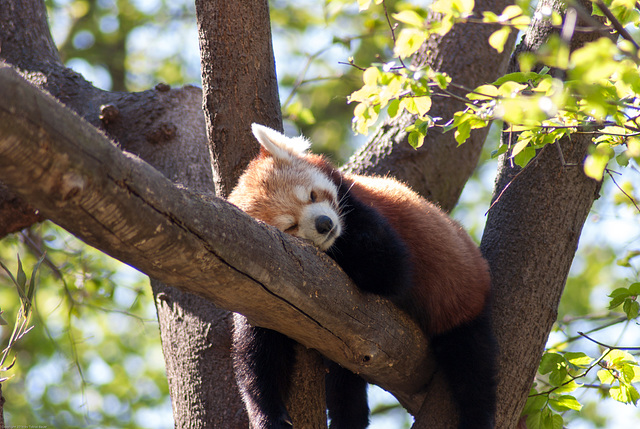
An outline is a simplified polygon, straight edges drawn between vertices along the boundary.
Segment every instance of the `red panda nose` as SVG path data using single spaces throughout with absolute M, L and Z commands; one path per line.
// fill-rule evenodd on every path
M 316 218 L 315 223 L 315 227 L 318 233 L 321 234 L 325 234 L 331 231 L 333 227 L 333 223 L 331 219 L 329 217 L 325 215 L 321 215 Z

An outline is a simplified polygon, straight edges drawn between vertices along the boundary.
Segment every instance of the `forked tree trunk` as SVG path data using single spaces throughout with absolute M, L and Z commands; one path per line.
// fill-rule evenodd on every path
M 546 148 L 532 165 L 514 180 L 489 215 L 482 248 L 490 262 L 494 279 L 496 327 L 502 346 L 499 427 L 511 428 L 515 425 L 550 326 L 584 220 L 599 186 L 585 177 L 579 168 L 561 166 L 552 148 Z M 1 58 L 25 72 L 31 81 L 50 92 L 97 127 L 102 127 L 127 149 L 136 152 L 171 178 L 198 190 L 211 191 L 208 159 L 204 153 L 204 125 L 191 89 L 169 90 L 163 86 L 137 94 L 111 93 L 98 90 L 61 65 L 46 24 L 44 4 L 39 1 L 5 0 L 0 11 Z M 278 128 L 280 120 L 265 0 L 211 2 L 197 1 L 203 64 L 206 118 L 210 142 L 216 161 L 216 184 L 221 194 L 227 193 L 256 147 L 247 131 L 252 120 Z M 154 285 L 177 428 L 247 427 L 229 365 L 228 314 L 199 298 L 177 292 L 174 288 Z M 450 210 L 477 161 L 484 136 L 479 132 L 462 148 L 440 142 L 453 137 L 433 133 L 418 153 L 409 148 L 400 126 L 409 119 L 403 118 L 382 128 L 379 133 L 350 163 L 352 170 L 383 173 L 390 172 Z M 425 60 L 469 87 L 492 81 L 503 72 L 507 55 L 497 55 L 485 44 L 491 29 L 469 25 L 457 27 L 442 40 L 432 41 L 432 56 Z M 429 398 L 416 418 L 415 427 L 453 427 L 446 388 L 436 376 Z M 565 158 L 580 162 L 588 143 L 576 139 L 563 145 Z M 504 159 L 495 195 L 517 174 Z M 434 104 L 434 116 L 449 117 L 453 106 L 448 100 Z M 500 12 L 508 2 L 477 2 L 477 8 Z M 178 166 L 170 163 L 178 155 L 195 157 Z M 232 154 L 230 146 L 241 150 Z

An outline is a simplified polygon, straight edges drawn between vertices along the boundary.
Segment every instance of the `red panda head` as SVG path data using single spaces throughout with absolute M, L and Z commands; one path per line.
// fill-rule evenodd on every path
M 253 217 L 263 221 L 287 233 L 311 241 L 322 250 L 328 250 L 342 231 L 342 226 L 339 213 L 338 188 L 328 174 L 328 164 L 319 157 L 306 153 L 310 143 L 303 137 L 290 138 L 276 131 L 254 123 L 251 130 L 262 147 L 261 155 L 251 162 L 239 180 L 237 185 L 227 199 Z

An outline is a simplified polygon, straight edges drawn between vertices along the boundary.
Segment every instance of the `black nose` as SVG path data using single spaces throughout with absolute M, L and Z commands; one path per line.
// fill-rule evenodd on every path
M 315 221 L 315 225 L 317 232 L 321 234 L 325 234 L 331 231 L 333 227 L 333 223 L 331 219 L 327 216 L 326 215 L 322 215 L 317 217 Z

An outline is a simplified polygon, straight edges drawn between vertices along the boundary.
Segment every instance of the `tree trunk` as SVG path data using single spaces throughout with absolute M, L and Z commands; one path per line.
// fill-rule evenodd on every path
M 217 195 L 224 198 L 228 195 L 251 159 L 257 155 L 259 146 L 250 131 L 251 123 L 256 122 L 282 131 L 282 120 L 271 37 L 269 8 L 267 0 L 234 1 L 222 0 L 197 0 L 196 5 L 201 55 L 201 63 L 204 97 L 204 107 L 209 145 L 212 154 L 214 177 Z M 312 428 L 326 428 L 326 419 L 324 393 L 324 364 L 315 351 L 298 346 L 291 380 L 292 394 L 287 405 L 295 427 Z
M 552 326 L 556 319 L 558 306 L 583 226 L 593 202 L 597 198 L 601 183 L 586 177 L 582 165 L 592 138 L 587 134 L 576 134 L 551 146 L 545 146 L 524 170 L 514 165 L 507 153 L 500 158 L 498 175 L 481 247 L 490 264 L 493 282 L 493 295 L 495 312 L 494 327 L 499 341 L 501 353 L 498 395 L 499 403 L 497 427 L 515 427 L 530 390 Z M 517 71 L 515 57 L 517 53 L 536 50 L 554 31 L 547 22 L 534 20 L 512 60 L 510 71 Z M 570 43 L 572 50 L 598 38 L 599 32 L 575 34 Z M 563 13 L 566 5 L 557 0 L 545 0 L 538 3 L 538 10 L 546 6 Z M 591 2 L 583 2 L 583 7 L 590 9 Z M 504 140 L 516 137 L 503 134 Z

